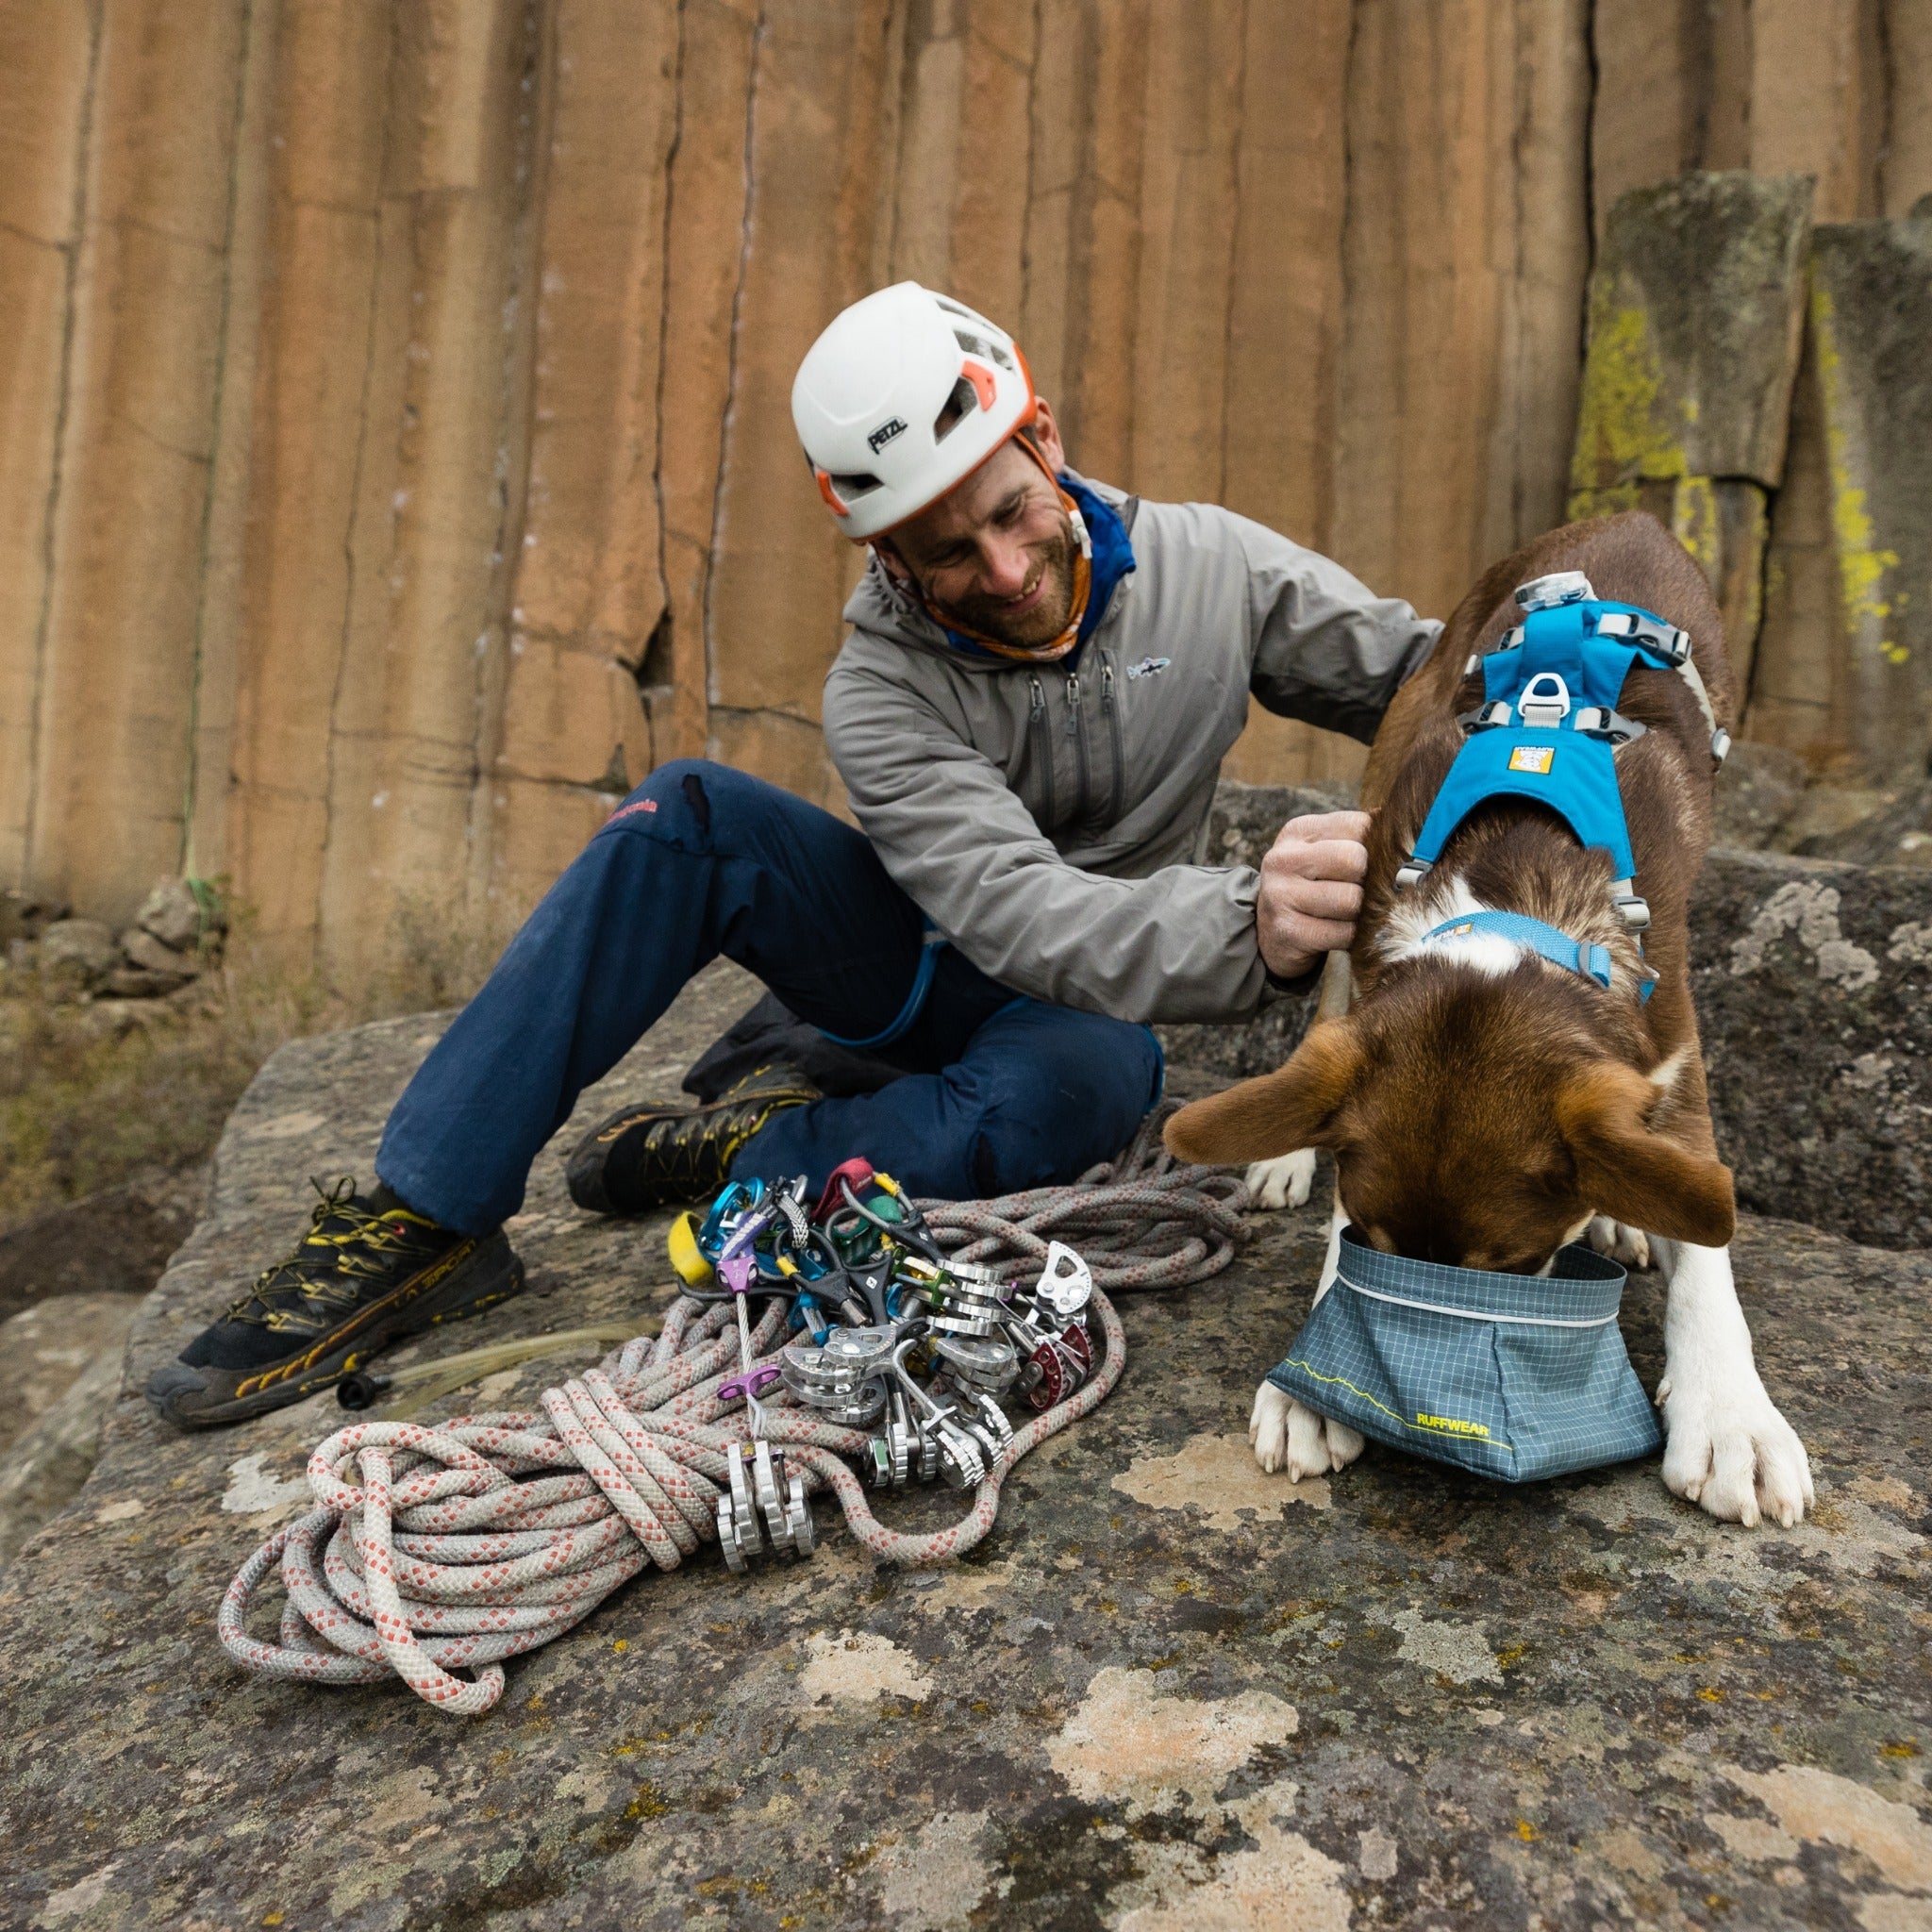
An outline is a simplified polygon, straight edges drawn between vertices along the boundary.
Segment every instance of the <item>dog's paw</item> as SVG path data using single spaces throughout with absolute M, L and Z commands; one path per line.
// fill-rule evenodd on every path
M 1344 1468 L 1363 1452 L 1365 1439 L 1345 1424 L 1314 1413 L 1266 1380 L 1257 1387 L 1248 1432 L 1259 1467 L 1271 1474 L 1286 1470 L 1291 1484 L 1304 1476 L 1324 1475 Z
M 1661 1474 L 1668 1489 L 1718 1519 L 1754 1527 L 1767 1516 L 1788 1529 L 1799 1523 L 1815 1499 L 1807 1456 L 1802 1441 L 1760 1387 L 1744 1393 L 1722 1395 L 1672 1387 L 1668 1378 L 1657 1392 L 1668 1434 Z
M 1272 1210 L 1301 1208 L 1308 1200 L 1315 1174 L 1317 1157 L 1314 1149 L 1303 1149 L 1284 1156 L 1249 1164 L 1244 1177 L 1254 1208 Z
M 1628 1266 L 1645 1270 L 1652 1264 L 1648 1236 L 1641 1230 L 1600 1215 L 1592 1219 L 1587 1236 L 1589 1243 L 1594 1250 Z

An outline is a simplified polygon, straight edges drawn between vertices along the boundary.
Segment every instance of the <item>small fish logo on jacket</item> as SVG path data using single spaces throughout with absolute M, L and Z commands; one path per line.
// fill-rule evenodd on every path
M 1172 661 L 1171 658 L 1149 656 L 1129 668 L 1126 675 L 1131 679 L 1155 676 L 1170 668 Z

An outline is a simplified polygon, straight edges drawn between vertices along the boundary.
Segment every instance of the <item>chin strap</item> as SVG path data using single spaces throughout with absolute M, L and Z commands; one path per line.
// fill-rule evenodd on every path
M 942 628 L 1003 658 L 1015 661 L 1052 662 L 1063 658 L 1076 646 L 1092 591 L 1092 542 L 1084 515 L 1075 500 L 1067 492 L 1030 436 L 1021 432 L 1013 439 L 1038 465 L 1053 488 L 1073 530 L 1077 545 L 1074 575 L 1074 593 L 1067 625 L 1056 640 L 1040 647 L 1015 647 L 971 626 L 926 595 L 915 578 L 908 588 L 924 613 Z

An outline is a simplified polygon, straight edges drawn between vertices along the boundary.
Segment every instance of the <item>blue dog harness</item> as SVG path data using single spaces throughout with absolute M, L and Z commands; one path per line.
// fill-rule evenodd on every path
M 1515 594 L 1525 615 L 1492 652 L 1469 658 L 1465 675 L 1483 673 L 1484 703 L 1459 719 L 1468 736 L 1433 801 L 1411 855 L 1395 874 L 1398 891 L 1421 881 L 1469 813 L 1490 798 L 1519 795 L 1558 815 L 1585 846 L 1606 850 L 1611 859 L 1613 902 L 1626 927 L 1641 933 L 1650 923 L 1648 904 L 1635 891 L 1635 867 L 1615 764 L 1616 749 L 1644 734 L 1646 727 L 1615 709 L 1633 665 L 1676 670 L 1688 680 L 1710 726 L 1712 757 L 1721 763 L 1729 746 L 1694 663 L 1688 633 L 1639 607 L 1598 599 L 1582 573 L 1565 572 L 1525 582 Z M 1517 913 L 1485 912 L 1445 922 L 1424 937 L 1425 944 L 1486 932 L 1508 938 L 1557 964 L 1608 985 L 1608 955 L 1602 946 L 1581 945 L 1554 927 Z M 1647 999 L 1655 978 L 1641 987 Z

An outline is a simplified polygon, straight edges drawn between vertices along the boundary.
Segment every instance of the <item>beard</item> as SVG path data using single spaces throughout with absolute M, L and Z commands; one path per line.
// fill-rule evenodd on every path
M 1035 565 L 1022 596 L 1046 580 L 1040 602 L 1017 617 L 1008 612 L 1007 600 L 985 596 L 971 596 L 945 608 L 963 626 L 1015 650 L 1034 650 L 1052 644 L 1063 634 L 1071 619 L 1075 589 L 1075 561 L 1078 552 L 1071 522 L 1063 518 L 1056 537 L 1034 550 Z

